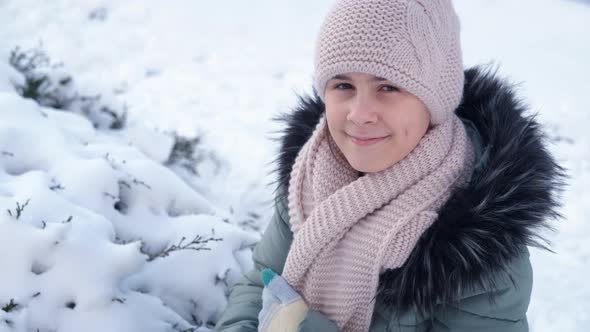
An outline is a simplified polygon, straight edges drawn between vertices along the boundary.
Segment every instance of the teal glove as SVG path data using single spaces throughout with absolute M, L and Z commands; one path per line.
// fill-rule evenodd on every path
M 265 269 L 261 271 L 261 278 L 265 286 L 262 293 L 262 309 L 258 315 L 259 324 L 258 331 L 263 332 L 297 332 L 299 324 L 305 317 L 308 311 L 308 307 L 302 298 L 288 283 L 284 278 L 270 269 Z

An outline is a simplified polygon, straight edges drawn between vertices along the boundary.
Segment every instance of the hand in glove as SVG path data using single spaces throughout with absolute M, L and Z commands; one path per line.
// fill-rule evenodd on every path
M 265 286 L 262 293 L 262 309 L 258 316 L 259 323 L 258 327 L 258 331 L 263 332 L 297 332 L 299 324 L 305 317 L 308 311 L 308 307 L 301 296 L 294 290 L 291 287 L 285 279 L 270 269 L 264 269 L 261 273 L 261 278 Z

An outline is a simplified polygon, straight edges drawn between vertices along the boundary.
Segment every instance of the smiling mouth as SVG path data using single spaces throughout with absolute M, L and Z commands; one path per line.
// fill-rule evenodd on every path
M 353 143 L 354 143 L 361 146 L 366 146 L 375 144 L 384 140 L 390 136 L 386 136 L 377 138 L 363 139 L 348 135 L 347 135 Z

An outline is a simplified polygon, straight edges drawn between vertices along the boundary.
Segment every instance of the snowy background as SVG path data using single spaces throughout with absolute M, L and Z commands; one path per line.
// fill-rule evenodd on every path
M 311 91 L 314 38 L 331 0 L 188 1 L 40 0 L 0 0 L 0 231 L 0 331 L 209 331 L 225 306 L 229 288 L 252 266 L 251 253 L 272 213 L 274 165 L 278 124 L 270 119 L 293 106 L 297 95 Z M 565 218 L 557 223 L 558 232 L 549 235 L 556 254 L 532 250 L 535 280 L 529 318 L 532 331 L 586 331 L 590 325 L 590 287 L 586 281 L 590 266 L 590 130 L 590 98 L 590 4 L 586 0 L 455 0 L 455 6 L 461 18 L 465 65 L 494 62 L 502 74 L 519 83 L 519 92 L 538 114 L 552 141 L 551 150 L 568 170 L 570 184 L 563 196 Z

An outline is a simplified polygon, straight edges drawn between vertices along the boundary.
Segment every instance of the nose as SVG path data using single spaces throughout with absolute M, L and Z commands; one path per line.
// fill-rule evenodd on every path
M 375 103 L 369 95 L 360 92 L 355 95 L 355 97 L 351 100 L 349 112 L 346 119 L 360 126 L 369 123 L 373 123 L 377 122 L 378 116 L 376 109 Z

